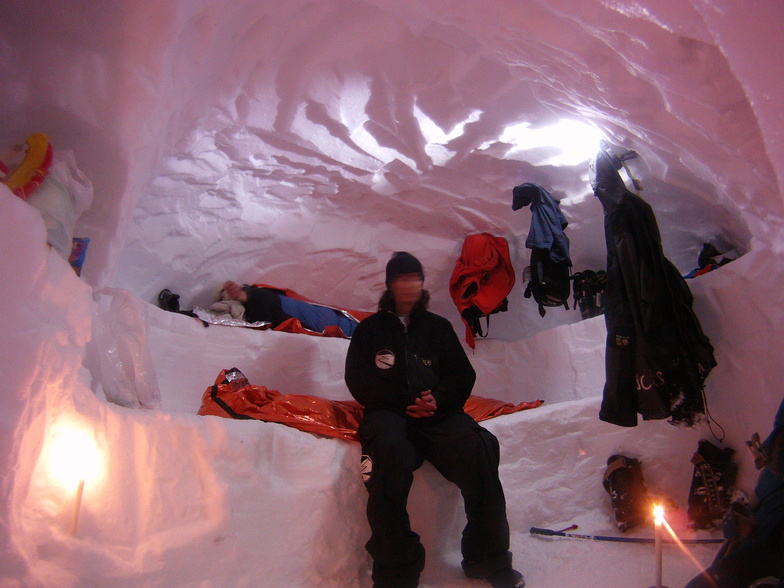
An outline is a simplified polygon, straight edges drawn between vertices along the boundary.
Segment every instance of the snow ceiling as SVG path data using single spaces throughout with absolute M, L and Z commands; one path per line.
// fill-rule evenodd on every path
M 767 242 L 776 241 L 782 214 L 779 193 L 781 134 L 776 104 L 782 93 L 767 73 L 780 70 L 780 2 L 759 2 L 751 12 L 743 2 L 493 1 L 336 1 L 284 2 L 40 2 L 13 10 L 3 18 L 3 131 L 8 143 L 32 131 L 47 131 L 55 147 L 73 149 L 96 190 L 96 202 L 81 223 L 80 233 L 93 238 L 84 276 L 92 285 L 119 285 L 150 301 L 165 286 L 182 295 L 183 306 L 208 303 L 222 280 L 262 281 L 292 288 L 324 302 L 372 309 L 380 291 L 383 265 L 392 250 L 409 249 L 424 261 L 437 312 L 452 311 L 445 287 L 465 235 L 486 230 L 509 239 L 516 269 L 525 267 L 529 210 L 511 211 L 511 187 L 522 182 L 538 182 L 563 203 L 576 271 L 604 266 L 602 212 L 587 183 L 587 159 L 595 153 L 597 135 L 638 151 L 642 157 L 632 165 L 658 217 L 667 256 L 685 273 L 694 267 L 703 241 L 747 252 L 752 234 Z M 517 338 L 565 319 L 524 319 L 498 334 Z

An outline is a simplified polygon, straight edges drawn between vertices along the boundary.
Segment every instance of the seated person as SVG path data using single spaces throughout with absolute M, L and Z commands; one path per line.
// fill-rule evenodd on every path
M 257 322 L 270 322 L 273 329 L 292 318 L 298 319 L 304 328 L 319 333 L 324 332 L 326 328 L 331 326 L 338 327 L 346 337 L 351 337 L 359 321 L 351 318 L 339 310 L 287 296 L 283 291 L 271 288 L 252 286 L 247 285 L 241 286 L 235 282 L 229 281 L 224 284 L 223 288 L 228 298 L 239 301 L 244 307 L 245 311 L 244 320 L 250 323 Z
M 752 442 L 748 443 L 757 456 L 755 463 L 761 471 L 754 492 L 757 504 L 750 510 L 736 503 L 725 520 L 725 535 L 727 539 L 712 564 L 688 584 L 686 588 L 745 588 L 752 585 L 777 586 L 779 581 L 784 581 L 784 480 L 784 401 L 782 401 L 775 418 L 773 431 L 760 446 Z M 758 585 L 757 581 L 764 578 L 767 583 Z

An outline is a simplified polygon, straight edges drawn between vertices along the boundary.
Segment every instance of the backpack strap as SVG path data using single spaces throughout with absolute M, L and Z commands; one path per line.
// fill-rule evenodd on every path
M 227 413 L 230 417 L 236 419 L 245 420 L 254 419 L 251 416 L 234 411 L 225 401 L 218 396 L 218 384 L 213 384 L 211 391 L 211 399 Z
M 483 338 L 487 337 L 489 333 L 489 315 L 484 315 L 480 309 L 475 305 L 472 305 L 465 309 L 461 315 L 472 332 L 473 335 Z M 481 323 L 481 319 L 483 315 L 486 320 L 486 324 L 485 331 L 482 330 Z
M 572 266 L 570 265 L 568 266 L 569 276 L 569 281 L 571 281 L 575 278 L 572 272 Z M 568 300 L 569 300 L 568 294 L 567 296 L 564 300 L 564 309 L 569 310 Z
M 485 332 L 483 335 L 481 331 L 481 326 L 479 332 L 479 336 L 485 338 L 489 335 L 489 318 L 490 318 L 489 314 L 485 315 L 486 323 Z M 479 321 L 476 322 L 479 323 Z

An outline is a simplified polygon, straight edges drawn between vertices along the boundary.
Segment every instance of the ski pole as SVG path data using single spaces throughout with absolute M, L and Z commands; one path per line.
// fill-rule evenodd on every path
M 617 542 L 650 544 L 654 543 L 654 538 L 628 537 L 624 537 L 570 533 L 543 528 L 531 527 L 530 534 L 534 535 L 553 536 L 600 541 Z M 704 538 L 706 539 L 683 539 L 679 541 L 684 544 L 714 544 L 723 543 L 723 539 Z M 676 543 L 671 539 L 664 539 L 663 542 L 668 543 Z

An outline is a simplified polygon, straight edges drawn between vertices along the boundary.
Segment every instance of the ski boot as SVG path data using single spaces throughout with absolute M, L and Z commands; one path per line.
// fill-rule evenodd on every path
M 643 523 L 652 516 L 647 489 L 645 485 L 640 462 L 636 459 L 627 457 L 616 453 L 608 458 L 603 481 L 604 487 L 610 495 L 617 526 L 620 531 L 624 532 Z
M 508 568 L 495 573 L 487 578 L 493 588 L 524 588 L 525 584 L 525 580 L 522 574 L 513 568 Z
M 730 448 L 720 449 L 707 440 L 701 440 L 698 444 L 698 448 L 691 460 L 694 465 L 694 471 L 688 499 L 688 516 L 691 520 L 694 529 L 708 529 L 717 526 L 729 508 L 731 503 L 732 486 L 735 482 L 738 467 L 731 459 L 735 452 Z
M 507 553 L 505 558 L 500 561 L 495 557 L 476 560 L 464 559 L 462 562 L 462 567 L 465 574 L 468 578 L 475 579 L 483 579 L 489 582 L 493 588 L 522 588 L 526 585 L 523 575 L 512 567 L 512 560 L 511 553 Z
M 158 307 L 164 310 L 177 313 L 180 312 L 179 299 L 179 295 L 173 293 L 168 289 L 163 289 L 158 296 Z
M 464 566 L 464 570 L 468 578 L 475 579 L 483 579 L 489 582 L 493 588 L 524 588 L 525 584 L 525 580 L 522 574 L 511 567 L 498 570 L 489 574 L 476 573 L 469 570 Z

